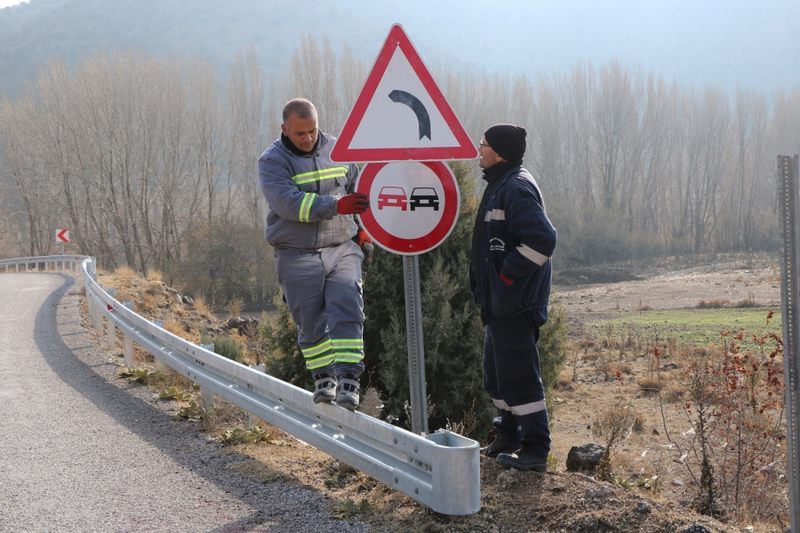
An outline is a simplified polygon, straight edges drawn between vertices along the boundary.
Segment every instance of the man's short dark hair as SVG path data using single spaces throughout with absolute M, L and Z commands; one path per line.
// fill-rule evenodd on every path
M 317 118 L 317 111 L 313 103 L 307 99 L 303 98 L 294 98 L 287 102 L 283 110 L 282 118 L 284 123 L 286 122 L 291 115 L 296 115 L 297 117 L 302 119 Z

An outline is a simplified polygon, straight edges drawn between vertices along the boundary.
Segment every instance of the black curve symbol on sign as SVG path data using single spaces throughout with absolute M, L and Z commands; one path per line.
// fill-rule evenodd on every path
M 419 139 L 426 137 L 431 141 L 431 128 L 429 115 L 423 103 L 414 95 L 405 91 L 399 90 L 393 90 L 388 96 L 394 103 L 402 103 L 408 106 L 413 110 L 417 117 L 419 125 Z

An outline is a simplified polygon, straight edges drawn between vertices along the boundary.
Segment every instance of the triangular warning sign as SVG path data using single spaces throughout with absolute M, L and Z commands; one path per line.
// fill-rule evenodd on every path
M 331 159 L 342 162 L 381 162 L 410 160 L 425 161 L 474 158 L 477 154 L 475 146 L 462 126 L 400 25 L 396 24 L 392 27 L 361 92 L 355 103 L 331 152 Z

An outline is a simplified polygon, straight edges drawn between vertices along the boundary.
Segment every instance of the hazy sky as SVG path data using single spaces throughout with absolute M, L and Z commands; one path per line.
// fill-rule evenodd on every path
M 699 87 L 711 86 L 731 92 L 737 88 L 767 91 L 800 87 L 800 32 L 796 27 L 800 17 L 800 0 L 433 0 L 203 0 L 134 0 L 50 1 L 51 7 L 81 4 L 86 10 L 102 6 L 111 21 L 119 21 L 110 15 L 109 5 L 151 11 L 162 2 L 168 14 L 192 9 L 185 24 L 162 25 L 150 33 L 140 24 L 117 34 L 104 32 L 101 24 L 82 35 L 71 34 L 68 24 L 75 24 L 69 9 L 45 11 L 46 0 L 35 0 L 42 3 L 41 17 L 53 16 L 64 42 L 43 34 L 39 41 L 28 41 L 8 25 L 0 41 L 27 45 L 14 53 L 32 58 L 28 65 L 7 54 L 7 67 L 31 76 L 34 68 L 63 52 L 79 55 L 121 46 L 133 35 L 147 35 L 148 39 L 138 44 L 149 52 L 204 54 L 218 64 L 229 64 L 236 54 L 253 42 L 264 66 L 276 73 L 304 34 L 329 39 L 335 47 L 346 42 L 360 59 L 371 65 L 393 22 L 401 23 L 429 66 L 534 76 L 569 72 L 575 65 L 589 63 L 598 68 L 612 60 L 674 81 Z M 273 28 L 274 20 L 261 24 L 274 10 L 269 6 L 281 6 L 280 28 Z M 314 13 L 291 16 L 292 5 L 299 10 L 313 6 Z M 17 4 L 22 0 L 0 0 L 0 7 Z M 33 10 L 33 6 L 22 6 L 9 11 Z M 68 40 L 73 46 L 64 52 L 61 45 Z M 209 35 L 191 33 L 201 26 Z M 221 17 L 218 5 L 230 11 Z M 209 24 L 212 15 L 224 20 Z M 31 30 L 42 31 L 41 25 Z
M 29 1 L 27 0 L 0 0 L 0 8 L 3 8 L 8 7 L 22 3 Z

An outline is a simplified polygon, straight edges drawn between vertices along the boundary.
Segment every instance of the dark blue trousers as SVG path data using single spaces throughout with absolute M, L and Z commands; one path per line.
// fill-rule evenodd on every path
M 498 432 L 514 440 L 518 440 L 527 450 L 546 457 L 549 452 L 551 442 L 537 344 L 540 324 L 535 323 L 533 312 L 514 317 L 493 321 L 486 325 L 483 364 L 483 385 L 501 414 L 495 421 L 495 427 Z

